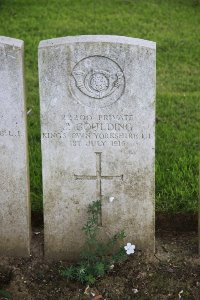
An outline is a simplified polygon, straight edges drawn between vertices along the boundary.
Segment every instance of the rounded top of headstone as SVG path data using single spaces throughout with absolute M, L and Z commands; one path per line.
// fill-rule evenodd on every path
M 79 36 L 72 36 L 57 38 L 41 41 L 38 48 L 57 46 L 57 45 L 61 45 L 69 43 L 79 43 L 83 42 L 88 43 L 90 42 L 95 43 L 95 42 L 100 43 L 98 42 L 107 43 L 126 44 L 144 47 L 154 49 L 156 48 L 156 43 L 154 42 L 142 39 L 127 37 L 123 36 L 107 35 L 83 35 Z
M 0 36 L 0 44 L 10 45 L 11 46 L 19 48 L 23 48 L 24 45 L 24 41 L 18 39 L 2 36 Z

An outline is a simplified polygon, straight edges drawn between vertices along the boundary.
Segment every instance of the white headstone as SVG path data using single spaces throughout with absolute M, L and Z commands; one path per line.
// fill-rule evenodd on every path
M 25 256 L 29 254 L 30 244 L 30 216 L 29 193 L 27 140 L 26 117 L 24 77 L 24 45 L 23 41 L 5 37 L 0 37 L 0 102 L 1 106 L 0 113 L 0 255 Z
M 127 236 L 127 241 L 135 244 L 138 249 L 154 251 L 154 157 L 155 147 L 154 142 L 155 110 L 155 68 L 156 58 L 155 43 L 143 40 L 116 36 L 80 36 L 54 39 L 41 42 L 39 48 L 39 67 L 42 135 L 43 177 L 44 209 L 45 235 L 45 251 L 47 256 L 54 258 L 76 258 L 84 241 L 84 236 L 81 230 L 87 219 L 87 212 L 88 204 L 97 199 L 101 201 L 102 205 L 100 220 L 102 235 L 106 237 L 124 229 Z

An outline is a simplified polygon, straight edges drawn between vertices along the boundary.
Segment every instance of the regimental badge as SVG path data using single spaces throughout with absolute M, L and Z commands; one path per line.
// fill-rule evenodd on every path
M 106 57 L 100 56 L 91 56 L 86 58 L 85 58 L 78 62 L 73 69 L 72 74 L 71 86 L 73 94 L 77 100 L 87 106 L 102 107 L 109 105 L 113 103 L 119 99 L 123 93 L 125 86 L 125 80 L 123 72 L 117 63 L 110 59 Z

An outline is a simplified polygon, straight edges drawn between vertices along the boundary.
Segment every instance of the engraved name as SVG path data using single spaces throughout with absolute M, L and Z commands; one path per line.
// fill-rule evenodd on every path
M 149 132 L 140 131 L 136 131 L 134 122 L 134 116 L 131 114 L 116 115 L 112 114 L 103 115 L 100 114 L 95 116 L 89 115 L 80 115 L 76 114 L 74 115 L 71 114 L 67 115 L 61 115 L 61 123 L 60 127 L 63 129 L 53 132 L 52 131 L 42 132 L 42 139 L 67 139 L 72 146 L 77 147 L 84 145 L 88 147 L 91 146 L 103 147 L 108 145 L 113 147 L 118 146 L 125 146 L 129 140 L 129 142 L 143 141 L 148 140 L 152 138 L 152 134 Z

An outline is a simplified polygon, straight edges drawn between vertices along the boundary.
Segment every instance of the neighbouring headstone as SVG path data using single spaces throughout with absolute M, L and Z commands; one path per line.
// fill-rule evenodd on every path
M 26 123 L 25 91 L 24 82 L 24 45 L 23 41 L 11 38 L 0 36 L 0 102 L 1 106 L 0 113 L 0 255 L 27 256 L 30 250 L 30 215 L 28 165 L 27 136 Z
M 155 75 L 156 51 L 154 42 L 118 36 L 80 36 L 54 39 L 41 42 L 39 46 L 39 70 L 41 109 L 43 174 L 44 213 L 45 233 L 45 252 L 48 257 L 72 259 L 77 258 L 84 241 L 84 236 L 81 230 L 87 219 L 87 212 L 88 204 L 97 199 L 101 201 L 101 214 L 100 218 L 101 236 L 106 238 L 123 229 L 127 236 L 126 241 L 135 244 L 136 248 L 154 252 L 154 157 L 155 147 L 154 143 L 155 111 Z

